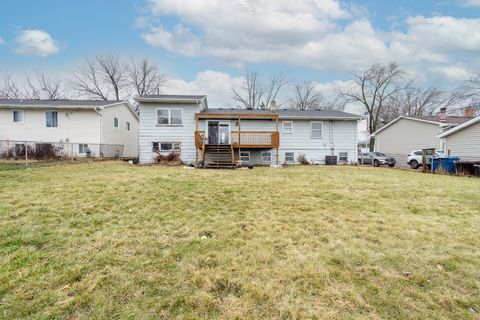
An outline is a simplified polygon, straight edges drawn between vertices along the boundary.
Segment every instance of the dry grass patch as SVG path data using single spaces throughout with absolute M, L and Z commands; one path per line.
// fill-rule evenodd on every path
M 0 318 L 87 318 L 220 319 L 423 318 L 478 318 L 480 314 L 480 179 L 428 175 L 380 168 L 332 167 L 295 167 L 279 170 L 265 168 L 231 171 L 189 170 L 177 167 L 137 167 L 118 162 L 103 162 L 89 164 L 65 165 L 25 170 L 0 171 Z

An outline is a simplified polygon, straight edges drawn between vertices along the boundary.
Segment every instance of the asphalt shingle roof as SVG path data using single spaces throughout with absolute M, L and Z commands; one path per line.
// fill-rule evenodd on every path
M 222 108 L 209 108 L 204 110 L 200 113 L 207 114 L 273 114 L 277 114 L 281 117 L 304 118 L 337 118 L 354 119 L 358 119 L 362 118 L 361 116 L 340 111 L 334 110 L 303 110 L 285 109 L 281 109 L 274 111 L 267 109 L 257 109 L 253 110 L 233 108 L 228 109 Z
M 472 119 L 471 117 L 459 116 L 446 116 L 446 118 L 444 122 L 452 124 L 461 124 Z M 416 116 L 410 117 L 416 119 L 430 121 L 437 122 L 441 122 L 439 114 L 434 116 Z
M 63 107 L 76 107 L 103 106 L 121 102 L 123 102 L 118 100 L 71 100 L 67 99 L 51 100 L 27 99 L 0 99 L 0 106 L 27 106 L 31 107 L 40 106 Z
M 202 99 L 206 97 L 206 95 L 167 95 L 160 94 L 156 95 L 145 95 L 138 98 L 145 99 L 187 99 L 198 100 Z

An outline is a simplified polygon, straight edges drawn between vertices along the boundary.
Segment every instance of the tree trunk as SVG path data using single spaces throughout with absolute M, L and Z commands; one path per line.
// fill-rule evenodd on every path
M 371 136 L 370 138 L 369 149 L 372 153 L 374 151 L 375 141 L 375 137 Z

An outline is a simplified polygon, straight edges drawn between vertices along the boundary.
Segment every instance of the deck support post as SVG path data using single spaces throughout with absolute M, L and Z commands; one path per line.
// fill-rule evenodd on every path
M 196 122 L 195 140 L 197 141 L 195 141 L 196 157 L 196 163 L 198 163 L 198 146 L 196 144 L 197 144 L 198 130 L 198 125 L 199 119 L 198 119 L 199 117 L 197 112 L 195 115 L 196 121 Z
M 279 161 L 279 144 L 280 140 L 279 131 L 278 114 L 276 118 L 276 123 L 277 139 L 278 139 L 276 149 L 276 164 L 278 167 Z
M 240 161 L 241 144 L 241 117 L 242 116 L 238 115 L 238 155 Z

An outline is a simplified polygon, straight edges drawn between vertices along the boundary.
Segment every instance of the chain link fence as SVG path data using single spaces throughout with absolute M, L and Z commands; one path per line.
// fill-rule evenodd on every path
M 123 157 L 124 145 L 103 144 L 81 143 L 50 142 L 36 141 L 22 141 L 0 140 L 0 170 L 8 168 L 14 168 L 23 166 L 36 165 L 61 161 L 109 159 L 119 159 Z

